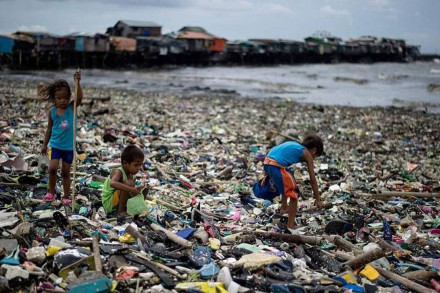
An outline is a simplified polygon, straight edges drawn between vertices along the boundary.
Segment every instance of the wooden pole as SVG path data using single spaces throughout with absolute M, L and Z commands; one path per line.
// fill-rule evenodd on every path
M 292 242 L 292 243 L 303 244 L 317 245 L 321 245 L 324 239 L 324 238 L 316 236 L 296 235 L 292 235 L 276 233 L 259 232 L 253 233 L 251 234 L 255 234 L 258 237 L 263 237 L 271 239 L 275 241 Z
M 359 198 L 360 197 L 367 197 L 377 199 L 384 199 L 394 197 L 407 197 L 428 198 L 440 198 L 440 193 L 433 193 L 413 192 L 407 192 L 387 191 L 383 191 L 381 192 L 376 194 L 364 193 L 359 193 L 355 194 L 355 197 Z
M 153 223 L 149 226 L 155 231 L 163 231 L 166 235 L 168 239 L 180 245 L 188 248 L 192 247 L 193 243 L 167 230 L 156 224 Z
M 408 279 L 415 281 L 419 281 L 430 282 L 431 279 L 440 279 L 439 273 L 434 271 L 418 270 L 416 271 L 414 271 L 403 274 L 402 276 Z
M 362 267 L 371 262 L 381 258 L 386 256 L 385 255 L 384 251 L 380 248 L 376 248 L 369 251 L 359 255 L 352 259 L 346 262 L 345 261 L 345 265 L 350 267 L 354 270 Z
M 101 272 L 102 272 L 102 262 L 100 254 L 99 241 L 98 239 L 99 235 L 95 236 L 94 236 L 92 240 L 93 254 L 94 255 L 95 267 L 96 271 Z
M 128 227 L 127 225 L 126 232 L 129 234 L 134 238 L 137 239 L 141 239 L 139 240 L 143 243 L 141 244 L 145 244 L 147 243 L 145 237 L 140 232 L 136 230 L 133 226 L 129 225 Z
M 79 81 L 78 79 L 75 79 L 75 84 L 74 91 L 75 97 L 74 102 L 74 106 L 73 127 L 73 170 L 72 191 L 72 212 L 74 212 L 75 198 L 75 190 L 76 170 L 76 128 L 77 108 L 77 104 Z M 78 67 L 77 72 L 80 71 L 80 67 L 79 69 Z
M 356 256 L 357 255 L 363 254 L 363 250 L 358 247 L 352 243 L 346 240 L 340 236 L 338 235 L 332 235 L 328 236 L 324 236 L 326 240 L 338 247 L 344 250 L 349 252 L 353 252 Z
M 406 278 L 391 272 L 375 266 L 374 267 L 383 277 L 396 281 L 400 283 L 409 289 L 421 293 L 435 293 L 436 291 L 426 287 L 418 284 Z

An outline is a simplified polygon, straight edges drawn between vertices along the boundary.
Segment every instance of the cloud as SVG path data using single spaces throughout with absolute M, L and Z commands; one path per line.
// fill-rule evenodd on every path
M 347 10 L 338 10 L 333 8 L 329 5 L 326 5 L 320 9 L 321 13 L 322 13 L 329 16 L 339 18 L 346 18 L 350 20 L 351 20 L 351 13 Z
M 371 6 L 379 9 L 383 9 L 386 8 L 390 5 L 388 0 L 369 0 L 368 3 Z
M 36 24 L 32 24 L 34 25 L 22 25 L 16 30 L 21 31 L 25 31 L 42 32 L 47 32 L 48 30 L 45 26 Z
M 266 11 L 272 14 L 279 15 L 289 15 L 293 14 L 293 11 L 289 8 L 285 6 L 278 4 L 266 4 L 264 8 Z
M 80 1 L 85 2 L 98 2 L 103 3 L 107 5 L 128 6 L 135 6 L 158 7 L 176 7 L 191 6 L 192 0 L 37 0 L 43 2 L 76 2 Z
M 249 1 L 245 0 L 233 1 L 235 0 L 212 0 L 208 1 L 204 0 L 192 0 L 193 2 L 191 6 L 196 8 L 209 10 L 210 11 L 237 11 L 250 10 L 254 9 L 254 5 Z

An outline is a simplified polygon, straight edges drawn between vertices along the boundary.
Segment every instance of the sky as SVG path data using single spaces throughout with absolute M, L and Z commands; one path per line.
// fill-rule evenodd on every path
M 161 25 L 163 33 L 179 30 L 182 26 L 201 26 L 211 33 L 229 40 L 244 40 L 252 38 L 263 38 L 301 40 L 319 31 L 326 31 L 345 40 L 366 35 L 405 39 L 408 44 L 420 45 L 422 53 L 440 53 L 440 0 L 229 0 L 51 0 L 0 0 L 0 33 L 12 33 L 18 30 L 41 31 L 63 35 L 75 32 L 104 33 L 108 27 L 115 25 L 118 20 L 130 20 L 153 21 Z

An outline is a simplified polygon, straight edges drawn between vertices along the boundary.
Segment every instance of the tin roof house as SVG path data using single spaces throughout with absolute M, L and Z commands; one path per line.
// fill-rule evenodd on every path
M 134 38 L 140 36 L 147 37 L 151 36 L 152 37 L 156 37 L 161 36 L 161 29 L 162 29 L 161 25 L 151 21 L 143 21 L 123 20 L 119 20 L 114 26 L 107 29 L 107 34 L 111 36 L 117 36 L 129 38 Z
M 177 34 L 177 39 L 186 39 L 188 44 L 189 51 L 194 52 L 225 52 L 226 39 L 216 36 L 208 32 L 201 27 L 193 26 L 185 26 L 180 29 Z

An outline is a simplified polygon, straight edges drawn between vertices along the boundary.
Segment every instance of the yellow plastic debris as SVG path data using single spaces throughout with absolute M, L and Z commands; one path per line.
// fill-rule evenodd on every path
M 216 250 L 220 249 L 221 244 L 220 240 L 219 240 L 215 238 L 209 238 L 209 247 L 214 250 Z
M 84 153 L 82 154 L 77 155 L 77 159 L 81 160 L 82 161 L 86 159 L 87 155 Z
M 209 293 L 225 293 L 229 292 L 225 289 L 223 284 L 218 282 L 189 282 L 187 283 L 181 283 L 177 284 L 176 289 L 187 291 L 193 290 L 198 292 Z
M 61 247 L 55 246 L 49 246 L 46 251 L 46 256 L 51 257 L 49 256 L 54 256 L 58 251 L 62 249 Z
M 357 284 L 356 279 L 351 273 L 347 273 L 347 274 L 342 275 L 342 278 L 348 282 L 349 283 L 353 284 Z
M 379 276 L 380 275 L 378 271 L 374 269 L 371 265 L 366 265 L 364 269 L 360 272 L 360 275 L 366 277 L 367 279 L 371 281 L 375 281 Z
M 136 239 L 131 236 L 130 234 L 126 233 L 124 234 L 119 237 L 119 242 L 124 243 L 132 243 L 136 242 Z

